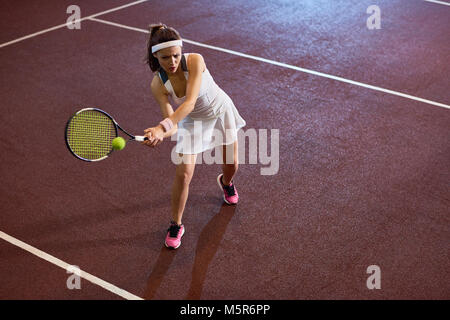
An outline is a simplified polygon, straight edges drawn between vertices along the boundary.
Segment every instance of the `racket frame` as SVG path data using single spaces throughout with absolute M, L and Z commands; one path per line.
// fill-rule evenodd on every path
M 84 108 L 78 111 L 70 117 L 66 124 L 65 131 L 65 139 L 66 145 L 70 152 L 77 158 L 84 161 L 91 162 L 95 162 L 100 161 L 105 159 L 112 153 L 113 149 L 106 155 L 98 159 L 87 159 L 80 156 L 75 153 L 72 149 L 69 144 L 67 135 L 68 127 L 74 117 L 83 112 L 88 111 L 95 111 L 103 114 L 109 118 L 112 122 L 114 124 L 116 137 L 118 137 L 118 129 L 120 130 L 129 137 L 129 141 L 133 140 L 138 141 L 144 141 L 149 139 L 144 136 L 136 136 L 132 135 L 122 128 L 116 121 L 113 117 L 103 110 L 96 108 L 90 108 Z

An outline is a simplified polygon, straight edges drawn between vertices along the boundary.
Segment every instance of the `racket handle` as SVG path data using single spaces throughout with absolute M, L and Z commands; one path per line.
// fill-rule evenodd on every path
M 136 141 L 143 141 L 148 140 L 148 138 L 144 136 L 136 136 L 134 137 Z

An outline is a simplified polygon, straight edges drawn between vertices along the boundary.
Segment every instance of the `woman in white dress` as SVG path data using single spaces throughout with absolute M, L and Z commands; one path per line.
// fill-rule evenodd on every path
M 147 61 L 154 75 L 151 85 L 151 91 L 160 107 L 163 119 L 157 126 L 144 130 L 145 134 L 149 140 L 143 143 L 153 148 L 158 145 L 165 139 L 177 133 L 176 151 L 183 160 L 176 168 L 176 173 L 172 191 L 172 217 L 165 241 L 167 247 L 177 249 L 180 245 L 185 228 L 181 221 L 188 196 L 189 187 L 194 171 L 197 154 L 222 145 L 222 172 L 217 178 L 217 182 L 224 195 L 224 201 L 231 206 L 238 203 L 238 193 L 232 180 L 238 169 L 238 146 L 237 131 L 246 124 L 238 112 L 231 99 L 214 81 L 205 64 L 203 57 L 198 53 L 182 54 L 182 39 L 176 30 L 163 24 L 150 25 L 150 37 L 148 43 L 148 52 Z M 174 112 L 169 98 L 178 106 Z

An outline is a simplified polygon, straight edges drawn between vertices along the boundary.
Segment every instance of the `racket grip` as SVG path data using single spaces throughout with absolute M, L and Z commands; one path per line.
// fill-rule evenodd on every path
M 148 140 L 148 138 L 144 136 L 135 136 L 135 140 L 138 141 L 143 141 Z

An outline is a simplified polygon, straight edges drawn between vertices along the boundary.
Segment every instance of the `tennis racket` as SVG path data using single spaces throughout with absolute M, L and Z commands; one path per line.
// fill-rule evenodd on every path
M 89 162 L 96 161 L 100 161 L 106 159 L 113 150 L 112 143 L 113 139 L 118 137 L 118 129 L 128 136 L 129 140 L 142 141 L 148 140 L 148 138 L 143 136 L 134 136 L 129 133 L 120 127 L 118 123 L 107 113 L 101 109 L 93 108 L 84 108 L 75 113 L 67 122 L 65 130 L 65 136 L 66 144 L 70 152 L 78 159 Z

